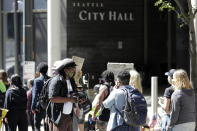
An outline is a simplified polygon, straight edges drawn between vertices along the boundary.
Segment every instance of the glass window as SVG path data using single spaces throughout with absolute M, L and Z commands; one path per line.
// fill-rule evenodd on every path
M 15 57 L 15 47 L 14 30 L 14 15 L 11 13 L 7 13 L 9 14 L 4 14 L 3 21 L 3 38 L 4 48 L 5 64 L 6 62 L 5 67 L 7 72 L 8 70 L 8 76 L 10 77 L 14 72 L 14 68 L 15 60 L 14 55 Z
M 34 9 L 47 9 L 47 0 L 34 0 Z
M 15 56 L 15 44 L 14 27 L 14 14 L 12 13 L 5 13 L 3 16 L 3 39 L 4 49 L 5 63 L 5 67 L 9 77 L 13 74 L 14 74 Z M 21 13 L 17 15 L 18 19 L 18 34 L 19 46 L 18 50 L 19 54 L 18 56 L 19 60 L 19 74 L 21 77 L 23 72 L 21 64 L 22 62 L 22 55 L 23 53 L 22 48 L 23 50 L 22 45 L 22 13 Z
M 8 11 L 13 11 L 14 9 L 14 1 L 16 0 L 3 0 L 3 10 Z
M 47 14 L 45 13 L 41 13 L 39 14 L 35 14 L 34 20 L 35 18 L 34 25 L 35 28 L 34 29 L 35 31 L 34 30 L 34 35 L 35 51 L 35 55 L 36 65 L 37 67 L 38 63 L 43 62 L 47 62 Z
M 15 5 L 15 0 L 4 0 L 3 3 L 3 10 L 8 11 L 14 11 Z M 18 9 L 19 11 L 23 11 L 23 7 L 24 3 L 23 5 L 23 0 L 17 0 L 18 5 Z

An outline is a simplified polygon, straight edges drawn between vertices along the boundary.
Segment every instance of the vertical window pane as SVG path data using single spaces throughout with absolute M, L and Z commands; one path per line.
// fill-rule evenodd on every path
M 6 69 L 8 72 L 8 76 L 10 77 L 14 72 L 14 68 L 15 60 L 14 55 L 15 57 L 15 47 L 14 30 L 14 15 L 11 13 L 7 13 L 9 14 L 4 14 L 3 25 L 3 38 L 4 48 L 5 64 Z
M 14 14 L 12 13 L 7 13 L 3 15 L 3 39 L 4 49 L 5 63 L 5 67 L 9 77 L 13 74 L 14 74 L 15 56 L 15 44 L 14 27 Z M 18 14 L 17 13 L 18 21 L 18 42 L 19 46 L 18 50 L 19 54 L 18 53 L 19 62 L 18 60 L 19 66 L 19 75 L 22 76 L 23 72 L 21 64 L 22 62 L 23 49 L 22 38 L 22 13 Z
M 47 0 L 34 0 L 34 9 L 47 9 Z
M 33 29 L 35 30 L 34 35 L 35 51 L 35 55 L 36 65 L 37 67 L 38 63 L 43 62 L 47 62 L 47 14 L 45 13 L 41 13 L 39 14 L 35 14 L 34 17 L 35 15 L 34 20 L 35 18 L 34 25 L 35 28 Z
M 3 10 L 8 11 L 14 11 L 15 5 L 15 0 L 3 0 Z M 23 11 L 23 0 L 17 0 L 18 8 L 19 11 Z
M 11 11 L 14 10 L 14 1 L 16 0 L 3 0 L 3 10 L 7 11 Z

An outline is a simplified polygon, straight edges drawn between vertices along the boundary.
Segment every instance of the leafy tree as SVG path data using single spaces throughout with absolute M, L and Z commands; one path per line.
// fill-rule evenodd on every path
M 166 9 L 169 11 L 172 11 L 176 13 L 178 18 L 182 20 L 181 21 L 180 27 L 185 26 L 185 25 L 189 27 L 189 36 L 190 34 L 189 42 L 189 46 L 190 64 L 190 78 L 193 88 L 194 86 L 196 97 L 197 95 L 197 48 L 196 37 L 195 32 L 194 19 L 196 19 L 197 15 L 197 7 L 192 7 L 192 0 L 186 0 L 187 2 L 188 9 L 185 9 L 183 4 L 181 0 L 157 0 L 154 5 L 158 7 L 160 11 L 162 11 Z M 196 108 L 197 106 L 197 99 L 196 101 Z

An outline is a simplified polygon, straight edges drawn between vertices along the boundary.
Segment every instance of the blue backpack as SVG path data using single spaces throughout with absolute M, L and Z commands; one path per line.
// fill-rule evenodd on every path
M 131 126 L 136 127 L 142 125 L 144 125 L 146 123 L 147 111 L 147 104 L 145 99 L 143 95 L 136 89 L 132 87 L 129 86 L 121 90 L 125 91 L 124 92 L 125 96 L 125 104 L 123 108 L 122 113 L 116 108 L 115 109 L 119 112 L 123 119 L 125 124 Z

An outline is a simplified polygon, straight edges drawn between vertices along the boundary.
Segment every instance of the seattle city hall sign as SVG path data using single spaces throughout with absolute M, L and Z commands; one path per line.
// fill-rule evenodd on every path
M 78 10 L 78 14 L 77 16 L 79 20 L 84 21 L 115 21 L 130 22 L 134 21 L 133 14 L 131 11 L 119 10 L 113 9 L 115 8 L 110 8 L 106 7 L 104 2 L 84 2 L 78 1 L 80 2 L 72 2 L 72 5 L 73 9 L 77 9 Z

